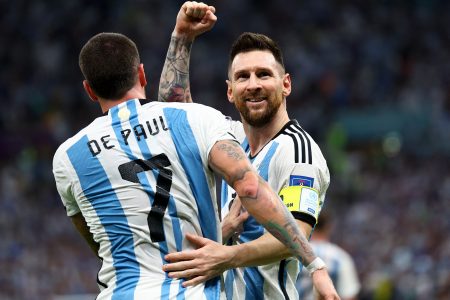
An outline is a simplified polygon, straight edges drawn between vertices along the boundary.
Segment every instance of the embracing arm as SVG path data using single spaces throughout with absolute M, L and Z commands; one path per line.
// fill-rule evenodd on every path
M 251 215 L 275 237 L 283 243 L 288 248 L 291 253 L 299 258 L 304 265 L 308 265 L 316 258 L 306 237 L 299 229 L 297 224 L 291 213 L 286 208 L 278 196 L 270 187 L 256 172 L 246 157 L 240 145 L 232 141 L 219 141 L 212 149 L 210 153 L 210 165 L 213 170 L 222 175 L 229 185 L 232 186 L 237 193 L 243 205 Z
M 235 248 L 230 252 L 234 252 L 232 263 L 229 268 L 256 266 L 274 263 L 292 256 L 291 250 L 278 240 L 272 235 L 267 233 L 257 239 L 246 243 L 242 243 L 238 245 L 230 246 L 230 248 Z M 305 238 L 310 235 L 311 230 L 311 226 L 303 221 L 295 220 Z
M 192 2 L 185 2 L 178 13 L 175 27 L 171 37 L 170 43 L 166 58 L 160 79 L 158 97 L 158 101 L 167 102 L 192 102 L 189 80 L 189 67 L 191 47 L 195 37 L 202 33 L 211 29 L 214 25 L 217 19 L 214 14 L 215 8 L 202 3 Z
M 93 237 L 85 220 L 81 213 L 78 213 L 70 217 L 72 222 L 78 231 L 86 241 L 97 257 L 98 255 L 99 245 L 98 243 L 94 241 Z

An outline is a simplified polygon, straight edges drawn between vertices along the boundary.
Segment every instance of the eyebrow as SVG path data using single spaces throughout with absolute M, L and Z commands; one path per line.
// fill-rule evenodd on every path
M 269 68 L 265 67 L 258 67 L 255 72 L 257 73 L 262 72 L 267 72 L 271 74 L 274 74 L 275 71 Z M 248 73 L 250 73 L 251 72 L 245 69 L 241 69 L 243 70 L 239 70 L 234 73 L 233 74 L 233 78 L 235 78 L 240 75 Z

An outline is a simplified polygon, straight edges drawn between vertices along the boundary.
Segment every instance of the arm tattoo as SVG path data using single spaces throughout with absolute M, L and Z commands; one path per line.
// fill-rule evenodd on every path
M 236 142 L 230 141 L 223 141 L 222 143 L 218 144 L 218 149 L 222 151 L 227 153 L 227 156 L 235 160 L 235 161 L 239 161 L 246 158 L 245 154 L 243 153 L 242 149 Z
M 182 38 L 172 36 L 165 62 L 160 79 L 158 97 L 158 101 L 167 102 L 192 102 L 189 84 L 189 61 L 192 42 L 189 42 Z
M 248 163 L 244 166 L 231 169 L 227 172 L 224 172 L 226 167 L 221 161 L 217 163 L 211 162 L 211 166 L 220 176 L 224 178 L 227 183 L 231 186 L 234 186 L 235 182 L 241 180 L 245 177 L 246 173 L 252 171 L 252 170 Z M 246 156 L 241 147 L 236 141 L 228 140 L 223 140 L 216 144 L 218 150 L 223 153 L 234 162 L 238 163 L 238 162 L 243 160 L 247 160 Z
M 303 265 L 306 266 L 310 264 L 316 257 L 308 241 L 298 229 L 297 225 L 292 217 L 292 220 L 287 223 L 283 225 L 270 221 L 262 225 L 274 236 L 292 250 L 294 250 L 294 253 Z

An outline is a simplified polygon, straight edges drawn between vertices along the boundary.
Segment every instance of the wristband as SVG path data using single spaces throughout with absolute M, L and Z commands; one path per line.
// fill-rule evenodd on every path
M 307 266 L 306 265 L 307 272 L 308 270 L 310 277 L 315 271 L 326 268 L 326 265 L 322 259 L 318 257 L 317 257 Z

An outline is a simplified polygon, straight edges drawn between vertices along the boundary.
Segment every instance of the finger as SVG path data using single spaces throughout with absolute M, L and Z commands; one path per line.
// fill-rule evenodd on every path
M 202 24 L 214 24 L 217 20 L 217 18 L 212 11 L 208 10 L 204 16 L 201 21 Z
M 187 239 L 196 246 L 201 247 L 205 245 L 209 242 L 209 240 L 200 236 L 187 233 L 186 236 Z
M 182 285 L 183 287 L 194 286 L 204 282 L 208 280 L 208 277 L 204 276 L 198 276 L 183 282 Z
M 168 275 L 171 278 L 181 278 L 190 279 L 197 276 L 202 275 L 200 271 L 196 269 L 187 269 L 185 270 L 169 272 Z
M 249 215 L 248 211 L 244 210 L 246 211 L 241 211 L 241 214 L 239 216 L 240 222 L 242 223 L 246 221 L 248 219 Z
M 216 10 L 214 6 L 208 6 L 209 11 L 210 11 L 214 14 L 215 14 Z
M 165 260 L 168 261 L 173 262 L 182 261 L 191 260 L 196 258 L 195 251 L 196 250 L 189 250 L 191 251 L 187 251 L 170 253 L 165 256 Z
M 164 272 L 179 272 L 196 268 L 196 263 L 193 263 L 193 261 L 182 261 L 184 262 L 180 262 L 164 264 L 162 268 Z

